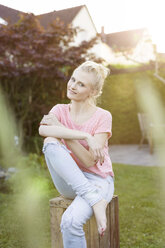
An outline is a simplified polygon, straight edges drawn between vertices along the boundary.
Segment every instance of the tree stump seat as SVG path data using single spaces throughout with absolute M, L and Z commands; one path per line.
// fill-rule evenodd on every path
M 107 220 L 107 228 L 103 237 L 100 237 L 99 233 L 98 233 L 96 221 L 94 215 L 88 220 L 84 226 L 84 228 L 87 244 L 87 248 L 118 248 L 120 247 L 119 240 L 119 217 L 118 196 L 114 195 L 111 201 L 108 205 L 106 210 Z M 71 203 L 74 200 L 66 198 L 62 196 L 60 196 L 49 200 L 50 209 L 51 227 L 51 248 L 63 248 L 62 235 L 60 228 L 61 219 L 62 215 L 67 208 Z

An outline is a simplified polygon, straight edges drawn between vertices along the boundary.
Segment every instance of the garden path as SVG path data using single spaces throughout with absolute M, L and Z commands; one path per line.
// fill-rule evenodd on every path
M 140 149 L 138 149 L 139 145 L 137 144 L 124 144 L 122 145 L 109 145 L 109 153 L 112 163 L 118 163 L 134 165 L 153 166 L 158 166 L 159 164 L 157 154 L 154 149 L 154 151 L 153 154 L 150 154 L 149 149 L 149 145 L 147 144 L 143 144 Z

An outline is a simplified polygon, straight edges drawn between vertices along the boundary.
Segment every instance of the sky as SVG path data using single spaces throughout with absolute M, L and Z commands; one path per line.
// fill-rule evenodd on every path
M 20 0 L 0 0 L 0 4 L 19 10 L 25 12 L 31 12 L 35 14 L 39 14 L 51 12 L 57 10 L 73 7 L 81 5 L 86 5 L 98 32 L 101 32 L 101 26 L 104 26 L 105 33 L 110 33 L 133 29 L 144 28 L 148 28 L 150 33 L 152 36 L 153 41 L 157 46 L 157 52 L 165 52 L 165 30 L 164 25 L 165 21 L 164 4 L 165 0 L 100 0 L 60 0 L 30 0 L 26 1 Z

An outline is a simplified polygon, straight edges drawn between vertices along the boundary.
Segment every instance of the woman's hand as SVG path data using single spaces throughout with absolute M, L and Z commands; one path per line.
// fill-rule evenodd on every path
M 40 124 L 41 125 L 60 125 L 60 123 L 57 118 L 53 113 L 49 113 L 48 115 L 44 115 L 44 116 L 41 121 Z
M 100 161 L 101 166 L 104 161 L 104 150 L 103 148 L 98 142 L 95 138 L 94 136 L 90 135 L 86 138 L 86 142 L 87 141 L 89 148 L 89 150 L 92 154 L 96 163 L 100 160 Z

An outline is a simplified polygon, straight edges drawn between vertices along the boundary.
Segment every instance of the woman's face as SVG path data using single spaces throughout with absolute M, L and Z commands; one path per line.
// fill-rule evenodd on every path
M 67 97 L 70 99 L 80 101 L 84 101 L 91 95 L 93 91 L 92 90 L 92 83 L 95 79 L 93 73 L 85 72 L 80 69 L 74 71 L 69 81 L 68 80 L 67 89 Z

